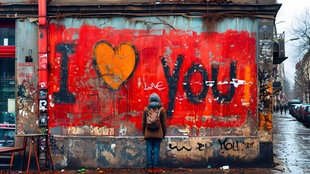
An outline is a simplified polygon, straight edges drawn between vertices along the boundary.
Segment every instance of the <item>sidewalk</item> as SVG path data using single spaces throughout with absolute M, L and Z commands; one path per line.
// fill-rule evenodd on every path
M 203 168 L 199 169 L 185 168 L 178 168 L 162 169 L 165 170 L 161 173 L 163 174 L 284 174 L 288 173 L 287 174 L 291 173 L 288 168 L 286 164 L 282 161 L 278 159 L 278 158 L 274 153 L 274 167 L 272 168 L 229 168 L 229 170 L 225 170 L 218 168 Z M 44 174 L 100 174 L 147 174 L 147 173 L 146 169 L 140 169 L 142 168 L 134 169 L 124 169 L 104 168 L 99 168 L 97 169 L 74 170 L 65 170 L 65 169 L 53 171 L 51 169 L 49 170 L 42 170 L 41 173 Z M 0 170 L 0 174 L 17 174 L 26 173 L 21 171 L 16 170 L 12 171 L 6 170 Z M 28 173 L 31 174 L 37 174 L 38 172 L 33 170 Z
M 208 173 L 213 174 L 271 174 L 286 173 L 283 171 L 279 170 L 275 168 L 249 168 L 239 169 L 241 168 L 235 169 L 224 170 L 222 169 L 191 169 L 180 168 L 176 169 L 164 169 L 163 174 L 204 174 Z M 80 173 L 87 174 L 147 174 L 146 170 L 144 169 L 102 169 L 90 170 L 86 169 L 84 172 L 80 172 L 77 170 L 73 170 L 65 171 L 67 170 L 53 171 L 43 171 L 40 173 L 45 174 L 76 174 Z M 10 174 L 17 174 L 22 173 L 21 171 L 11 171 Z M 28 173 L 31 174 L 37 174 L 37 171 L 32 171 Z M 9 171 L 1 171 L 0 174 L 9 173 Z
M 269 169 L 232 169 L 228 170 L 216 169 L 189 169 L 180 168 L 176 169 L 164 169 L 164 172 L 161 173 L 166 174 L 204 174 L 208 173 L 215 174 L 262 174 L 267 174 L 274 173 Z M 94 173 L 103 174 L 147 174 L 146 170 L 144 169 L 98 169 L 96 170 L 87 170 L 86 169 L 85 174 L 96 174 Z M 73 174 L 76 173 L 80 173 L 76 171 L 63 171 L 63 173 Z

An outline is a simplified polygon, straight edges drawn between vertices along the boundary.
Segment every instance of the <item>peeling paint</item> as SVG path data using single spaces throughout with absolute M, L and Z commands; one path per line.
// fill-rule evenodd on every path
M 149 17 L 131 17 L 132 24 L 127 18 L 80 19 L 74 18 L 51 20 L 49 24 L 49 42 L 50 52 L 48 62 L 50 66 L 49 83 L 44 85 L 48 86 L 48 102 L 42 101 L 40 106 L 34 100 L 37 94 L 31 90 L 34 84 L 26 85 L 28 97 L 21 95 L 19 103 L 18 128 L 19 133 L 30 132 L 37 129 L 36 123 L 31 123 L 28 119 L 37 121 L 37 108 L 44 110 L 48 107 L 49 125 L 51 136 L 51 147 L 56 168 L 73 168 L 77 165 L 92 167 L 142 167 L 146 164 L 145 145 L 142 134 L 142 111 L 148 102 L 149 93 L 156 92 L 161 96 L 163 105 L 167 110 L 168 117 L 167 121 L 168 127 L 167 134 L 161 145 L 160 157 L 163 167 L 204 167 L 208 165 L 214 166 L 238 162 L 251 164 L 260 160 L 260 145 L 262 141 L 272 142 L 272 116 L 268 104 L 269 98 L 261 93 L 261 88 L 266 93 L 270 92 L 269 84 L 270 78 L 263 82 L 264 73 L 268 73 L 272 56 L 269 45 L 270 39 L 262 39 L 258 24 L 261 19 L 238 18 L 212 18 L 209 22 L 201 19 L 190 19 L 183 17 L 170 16 L 164 18 L 167 24 L 155 24 L 163 18 Z M 263 110 L 258 111 L 262 106 Z

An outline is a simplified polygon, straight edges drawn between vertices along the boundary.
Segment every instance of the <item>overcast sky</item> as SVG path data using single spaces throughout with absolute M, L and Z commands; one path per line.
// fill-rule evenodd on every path
M 285 39 L 287 42 L 285 45 L 286 57 L 287 55 L 288 59 L 284 61 L 285 73 L 285 74 L 293 85 L 294 81 L 295 65 L 302 57 L 296 57 L 296 53 L 295 55 L 294 52 L 297 48 L 293 47 L 297 45 L 299 41 L 298 40 L 292 41 L 288 41 L 290 39 L 294 38 L 293 34 L 292 36 L 292 26 L 296 24 L 296 20 L 302 16 L 306 9 L 310 10 L 310 0 L 278 0 L 278 3 L 282 5 L 276 17 L 276 21 L 277 31 L 279 33 L 285 32 Z

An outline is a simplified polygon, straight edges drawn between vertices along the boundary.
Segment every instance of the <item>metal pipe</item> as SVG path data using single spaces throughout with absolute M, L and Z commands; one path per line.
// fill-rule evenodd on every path
M 47 89 L 48 77 L 48 71 L 47 62 L 48 58 L 47 49 L 47 36 L 46 9 L 46 0 L 39 0 L 38 3 L 38 22 L 39 26 L 38 35 L 38 67 L 39 85 L 39 89 Z

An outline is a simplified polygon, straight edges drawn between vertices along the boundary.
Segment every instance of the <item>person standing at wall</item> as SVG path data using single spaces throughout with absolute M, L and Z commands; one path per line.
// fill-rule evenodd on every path
M 159 168 L 160 146 L 162 139 L 165 137 L 166 133 L 166 110 L 162 106 L 160 98 L 156 93 L 152 93 L 149 98 L 148 104 L 149 105 L 144 108 L 143 114 L 143 118 L 142 127 L 144 137 L 146 141 L 147 164 L 147 168 L 148 168 L 147 172 L 150 173 L 159 173 L 163 170 Z

